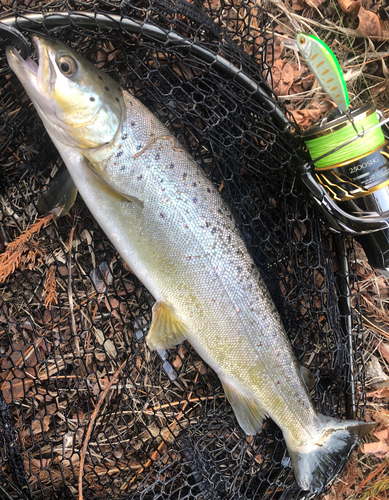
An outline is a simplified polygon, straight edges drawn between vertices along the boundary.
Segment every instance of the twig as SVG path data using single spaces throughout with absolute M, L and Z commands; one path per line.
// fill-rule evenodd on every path
M 70 231 L 69 237 L 68 254 L 68 291 L 69 307 L 72 325 L 73 333 L 75 339 L 76 351 L 78 357 L 80 353 L 79 344 L 79 340 L 77 334 L 76 324 L 75 320 L 73 303 L 72 288 L 72 277 L 71 268 L 72 262 L 71 258 L 72 252 L 73 237 L 75 226 L 73 226 Z
M 127 361 L 126 359 L 122 364 L 116 371 L 100 396 L 99 400 L 91 416 L 90 420 L 85 437 L 81 453 L 80 460 L 79 479 L 78 484 L 79 500 L 83 500 L 82 481 L 83 472 L 86 453 L 86 451 L 92 431 L 95 421 L 105 397 L 111 387 L 116 381 L 118 377 L 122 371 Z
M 386 332 L 382 329 L 377 326 L 366 317 L 367 316 L 362 315 L 363 322 L 362 325 L 367 328 L 371 329 L 382 335 L 386 338 L 389 338 L 389 333 Z M 367 321 L 367 323 L 366 323 L 363 321 Z

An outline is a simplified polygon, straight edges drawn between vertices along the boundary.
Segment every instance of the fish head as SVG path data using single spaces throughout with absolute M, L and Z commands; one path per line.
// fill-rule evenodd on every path
M 51 136 L 65 145 L 83 150 L 101 148 L 113 142 L 120 133 L 125 117 L 125 106 L 121 89 L 117 83 L 105 73 L 99 70 L 90 62 L 62 42 L 53 38 L 34 35 L 31 40 L 38 54 L 38 64 L 31 58 L 24 60 L 16 49 L 8 46 L 6 51 L 8 63 L 21 82 L 43 121 L 46 128 Z

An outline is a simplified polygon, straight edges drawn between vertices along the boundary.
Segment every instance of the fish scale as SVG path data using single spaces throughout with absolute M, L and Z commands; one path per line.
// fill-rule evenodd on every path
M 118 90 L 114 81 L 68 47 L 53 39 L 33 36 L 39 55 L 39 67 L 30 59 L 25 62 L 14 48 L 7 48 L 7 58 L 11 67 L 20 79 L 41 117 L 50 136 L 61 155 L 78 190 L 93 215 L 127 264 L 155 297 L 152 322 L 146 340 L 150 349 L 164 349 L 188 340 L 203 359 L 218 375 L 240 425 L 248 435 L 261 431 L 264 415 L 270 416 L 282 430 L 300 488 L 317 493 L 332 479 L 359 438 L 372 428 L 372 424 L 335 419 L 316 413 L 301 375 L 304 371 L 296 361 L 279 315 L 267 289 L 246 247 L 230 210 L 200 167 L 156 117 L 128 92 Z M 65 61 L 64 68 L 75 68 L 70 76 L 61 71 L 61 61 Z M 72 126 L 77 113 L 77 127 Z

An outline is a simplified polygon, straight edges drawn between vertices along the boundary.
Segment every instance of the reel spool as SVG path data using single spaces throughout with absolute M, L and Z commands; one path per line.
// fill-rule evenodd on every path
M 337 110 L 319 124 L 312 127 L 301 135 L 312 159 L 311 163 L 305 165 L 305 176 L 309 181 L 311 192 L 313 192 L 313 181 L 316 185 L 314 197 L 321 205 L 335 230 L 354 234 L 363 246 L 370 264 L 382 274 L 389 276 L 389 144 L 382 128 L 386 120 L 380 122 L 380 117 L 372 103 L 354 109 L 349 115 L 342 114 Z

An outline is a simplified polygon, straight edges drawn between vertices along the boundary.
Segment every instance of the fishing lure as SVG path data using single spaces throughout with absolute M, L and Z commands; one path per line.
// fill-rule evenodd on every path
M 334 54 L 329 47 L 316 36 L 299 32 L 297 35 L 297 42 L 291 41 L 284 42 L 284 45 L 295 49 L 298 48 L 302 54 L 308 66 L 322 87 L 342 112 L 346 113 L 350 104 L 346 84 L 342 70 Z

